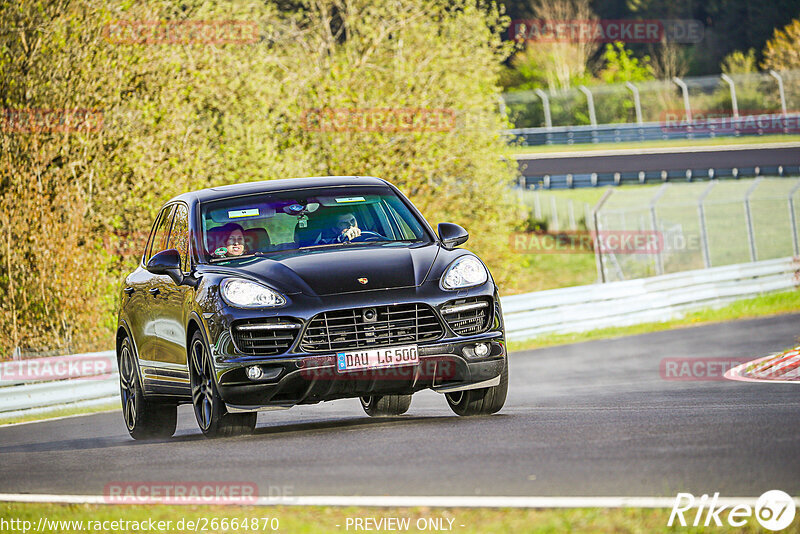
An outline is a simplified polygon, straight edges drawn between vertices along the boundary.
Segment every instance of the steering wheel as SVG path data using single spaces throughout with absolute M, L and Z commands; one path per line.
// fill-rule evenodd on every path
M 388 239 L 386 237 L 376 232 L 367 230 L 362 230 L 361 234 L 353 239 L 349 240 L 351 242 L 359 242 L 380 241 L 378 240 L 384 241 Z

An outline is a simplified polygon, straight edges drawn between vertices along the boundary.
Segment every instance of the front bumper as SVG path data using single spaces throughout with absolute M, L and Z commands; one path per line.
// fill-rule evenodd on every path
M 220 395 L 231 412 L 292 407 L 297 404 L 312 404 L 322 401 L 380 394 L 408 394 L 424 389 L 445 392 L 496 385 L 505 363 L 506 351 L 504 328 L 497 289 L 491 281 L 483 286 L 451 293 L 443 292 L 435 283 L 413 288 L 403 288 L 324 297 L 293 296 L 289 306 L 265 314 L 263 311 L 229 310 L 209 318 L 208 331 Z M 296 322 L 305 327 L 313 316 L 321 311 L 388 304 L 425 303 L 432 307 L 444 324 L 440 309 L 454 300 L 471 297 L 487 297 L 494 305 L 487 330 L 481 334 L 459 335 L 446 325 L 442 339 L 417 343 L 420 361 L 417 365 L 380 370 L 340 373 L 336 371 L 334 353 L 304 353 L 300 347 L 301 332 L 287 353 L 276 356 L 259 357 L 245 355 L 238 351 L 231 338 L 230 325 L 236 320 L 266 317 L 274 317 Z M 492 350 L 484 357 L 477 357 L 471 349 L 478 342 L 488 343 Z M 254 365 L 261 366 L 263 374 L 261 379 L 254 381 L 247 378 L 246 369 Z
M 247 378 L 245 365 L 233 368 L 218 378 L 218 391 L 231 412 L 286 408 L 299 404 L 312 404 L 322 401 L 371 395 L 408 394 L 424 389 L 445 393 L 497 385 L 506 357 L 506 347 L 502 332 L 492 331 L 453 341 L 418 345 L 420 363 L 415 365 L 377 370 L 340 373 L 336 370 L 335 357 L 331 355 L 310 355 L 281 359 L 271 359 L 260 362 L 248 362 L 247 366 L 259 364 L 264 372 L 263 378 L 255 382 Z M 491 348 L 490 353 L 482 358 L 476 357 L 471 349 L 478 342 L 487 343 Z

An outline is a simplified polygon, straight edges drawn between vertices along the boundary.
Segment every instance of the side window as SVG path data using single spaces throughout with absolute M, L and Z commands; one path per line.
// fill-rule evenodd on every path
M 397 212 L 392 206 L 387 203 L 386 205 L 390 213 L 393 217 L 400 228 L 401 235 L 402 235 L 401 239 L 415 239 L 416 236 L 411 228 L 407 223 Z
M 168 249 L 175 248 L 180 254 L 182 265 L 182 270 L 187 273 L 190 269 L 189 260 L 189 237 L 188 208 L 182 204 L 178 204 L 176 208 L 171 231 L 169 238 Z
M 175 206 L 173 205 L 165 208 L 162 211 L 151 240 L 145 260 L 145 265 L 154 254 L 155 254 L 166 249 L 167 241 L 169 234 L 170 223 Z

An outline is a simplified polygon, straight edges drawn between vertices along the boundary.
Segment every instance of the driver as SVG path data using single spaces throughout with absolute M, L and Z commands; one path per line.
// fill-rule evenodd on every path
M 335 224 L 336 236 L 332 241 L 332 243 L 340 243 L 352 240 L 361 235 L 361 230 L 358 226 L 358 222 L 353 213 L 346 212 L 337 216 Z

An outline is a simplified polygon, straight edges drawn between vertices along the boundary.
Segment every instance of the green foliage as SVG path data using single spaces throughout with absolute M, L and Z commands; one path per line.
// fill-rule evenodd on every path
M 68 3 L 43 0 L 0 6 L 0 27 L 15 29 L 0 35 L 0 95 L 3 109 L 89 109 L 102 111 L 102 129 L 0 131 L 0 294 L 9 296 L 0 300 L 0 356 L 16 346 L 44 348 L 69 344 L 75 349 L 111 345 L 120 275 L 135 267 L 154 214 L 163 202 L 182 191 L 237 182 L 331 174 L 374 175 L 389 179 L 410 197 L 433 224 L 447 219 L 470 229 L 469 247 L 483 256 L 500 283 L 509 286 L 518 270 L 508 250 L 508 233 L 519 216 L 508 187 L 517 170 L 499 158 L 506 145 L 499 131 L 508 124 L 497 110 L 499 67 L 511 50 L 499 37 L 508 20 L 493 4 L 466 0 L 305 1 L 292 11 L 279 12 L 272 4 L 246 0 L 235 2 L 114 2 L 100 6 L 87 0 Z M 404 132 L 378 131 L 322 132 L 310 130 L 303 120 L 308 109 L 452 108 L 457 123 L 453 130 Z M 109 39 L 108 26 L 119 21 L 250 21 L 258 27 L 258 41 L 250 43 L 135 43 Z
M 782 29 L 775 29 L 773 36 L 766 44 L 763 53 L 764 58 L 762 66 L 766 69 L 783 70 L 797 69 L 800 68 L 800 18 L 796 18 Z
M 731 53 L 724 58 L 720 66 L 722 72 L 726 74 L 745 74 L 757 72 L 757 61 L 754 49 L 749 49 L 746 53 L 738 50 Z
M 650 57 L 646 55 L 641 59 L 635 57 L 631 51 L 626 49 L 624 43 L 620 42 L 606 45 L 603 55 L 603 67 L 598 74 L 598 78 L 603 82 L 609 84 L 613 83 L 636 82 L 640 82 L 655 79 L 654 70 L 650 63 Z

